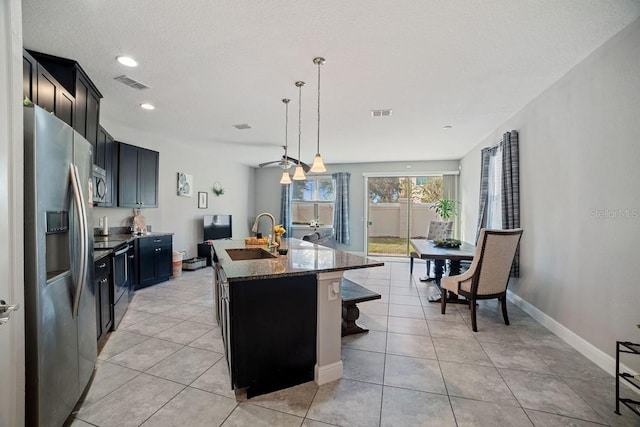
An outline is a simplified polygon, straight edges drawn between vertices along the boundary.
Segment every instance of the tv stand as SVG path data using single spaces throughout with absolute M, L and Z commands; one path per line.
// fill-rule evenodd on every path
M 212 266 L 213 264 L 213 245 L 210 245 L 204 242 L 197 244 L 197 256 L 200 258 L 206 258 L 206 265 L 208 266 Z

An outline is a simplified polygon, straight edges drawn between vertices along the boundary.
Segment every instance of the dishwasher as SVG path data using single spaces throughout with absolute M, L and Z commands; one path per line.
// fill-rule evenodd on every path
M 116 247 L 112 256 L 113 290 L 114 312 L 113 331 L 117 328 L 123 317 L 126 312 L 129 302 L 129 286 L 130 282 L 129 274 L 130 274 L 128 253 L 134 247 L 130 244 L 126 244 Z

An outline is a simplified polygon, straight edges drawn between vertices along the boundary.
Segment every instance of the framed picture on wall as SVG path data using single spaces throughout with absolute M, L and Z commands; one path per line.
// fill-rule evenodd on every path
M 208 193 L 206 192 L 198 192 L 198 208 L 200 209 L 204 209 L 208 208 Z
M 193 176 L 189 174 L 178 172 L 177 192 L 178 196 L 192 197 L 193 193 Z

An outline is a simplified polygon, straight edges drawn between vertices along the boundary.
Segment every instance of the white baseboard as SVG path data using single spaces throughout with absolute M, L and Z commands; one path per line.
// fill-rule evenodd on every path
M 528 302 L 507 289 L 507 299 L 515 305 L 524 311 L 537 321 L 601 368 L 611 375 L 615 377 L 615 358 L 604 352 L 593 345 Z M 638 373 L 630 369 L 625 365 L 621 364 L 621 369 L 634 375 Z M 621 383 L 626 383 L 622 380 Z
M 329 383 L 337 380 L 343 378 L 343 364 L 342 360 L 331 364 L 320 367 L 317 363 L 314 368 L 314 379 L 317 385 L 321 385 Z

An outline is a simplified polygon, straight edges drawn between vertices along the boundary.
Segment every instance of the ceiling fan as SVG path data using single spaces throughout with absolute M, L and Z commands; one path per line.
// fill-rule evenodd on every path
M 298 159 L 293 158 L 287 155 L 283 155 L 280 160 L 272 161 L 259 164 L 258 167 L 262 168 L 272 164 L 276 164 L 280 167 L 285 170 L 289 168 L 298 164 Z M 305 173 L 308 173 L 310 169 L 310 166 L 303 162 L 300 163 Z M 283 150 L 286 147 L 282 146 Z

